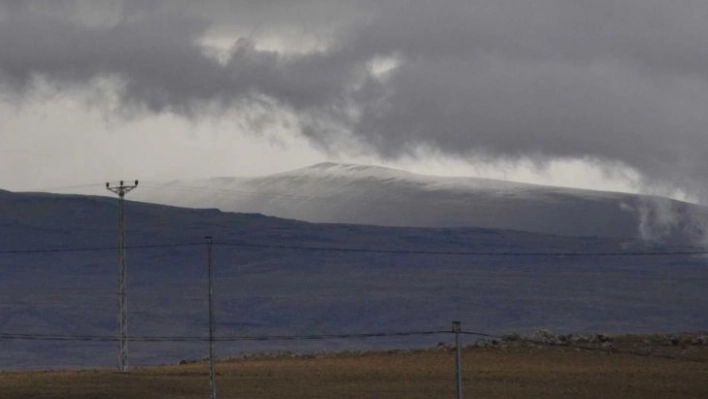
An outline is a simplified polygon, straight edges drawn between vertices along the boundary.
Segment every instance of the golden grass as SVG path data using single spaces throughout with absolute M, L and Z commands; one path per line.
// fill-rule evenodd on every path
M 569 348 L 542 348 L 524 346 L 505 348 L 466 348 L 463 353 L 465 398 L 708 398 L 708 351 L 707 347 L 674 348 L 667 354 L 698 359 L 693 361 L 578 350 Z M 217 366 L 217 389 L 219 398 L 357 398 L 455 398 L 454 352 L 445 350 L 428 350 L 413 352 L 353 354 L 337 354 L 314 357 L 255 358 L 220 362 Z M 130 370 L 127 374 L 109 370 L 91 370 L 0 373 L 0 397 L 17 399 L 160 398 L 190 399 L 208 397 L 208 367 L 203 363 Z

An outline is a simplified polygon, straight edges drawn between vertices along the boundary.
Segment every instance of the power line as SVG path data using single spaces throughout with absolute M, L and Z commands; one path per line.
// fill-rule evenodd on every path
M 51 187 L 43 188 L 30 189 L 28 190 L 24 189 L 21 191 L 16 191 L 13 193 L 38 193 L 56 191 L 60 191 L 80 188 L 95 187 L 101 184 L 100 182 L 92 182 L 94 183 L 81 184 L 70 186 Z M 82 194 L 76 194 L 79 195 L 84 195 Z
M 443 334 L 451 332 L 447 330 L 436 330 L 434 331 L 418 331 L 396 332 L 363 333 L 343 334 L 304 335 L 284 335 L 262 336 L 246 336 L 224 337 L 220 340 L 231 341 L 289 341 L 312 340 L 345 339 L 377 338 L 390 337 L 425 336 Z
M 0 255 L 7 254 L 29 254 L 48 253 L 81 252 L 113 251 L 120 249 L 116 246 L 102 246 L 100 247 L 75 247 L 53 248 L 18 249 L 16 250 L 0 250 Z M 143 249 L 149 249 L 170 248 L 194 246 L 202 246 L 204 243 L 188 242 L 186 243 L 158 244 L 130 245 L 126 245 L 125 249 L 134 249 L 138 250 Z
M 267 193 L 244 190 L 218 188 L 178 185 L 170 183 L 157 185 L 159 184 L 142 183 L 141 187 L 157 189 L 166 189 L 176 191 L 232 194 L 251 197 L 266 197 L 290 199 L 297 199 L 311 201 L 339 201 L 339 199 L 334 197 L 311 196 L 290 194 Z M 93 187 L 101 183 L 95 183 L 74 185 L 72 186 L 50 187 L 25 190 L 14 192 L 17 193 L 38 193 L 69 190 L 82 188 Z M 350 200 L 349 198 L 348 202 L 372 203 L 381 202 L 378 200 Z M 87 195 L 78 193 L 75 195 Z
M 312 246 L 286 245 L 276 244 L 263 244 L 243 242 L 214 242 L 214 246 L 278 250 L 291 250 L 321 252 L 359 253 L 404 255 L 465 256 L 508 257 L 615 257 L 670 256 L 689 256 L 708 255 L 708 250 L 655 251 L 635 251 L 615 252 L 611 251 L 593 252 L 570 252 L 566 251 L 558 252 L 549 251 L 543 252 L 503 251 L 444 251 L 367 248 Z M 103 247 L 76 247 L 0 250 L 0 255 L 7 254 L 24 254 L 107 251 L 115 251 L 119 247 L 111 246 Z M 203 246 L 203 243 L 191 242 L 183 243 L 161 244 L 126 245 L 125 248 L 133 250 Z
M 434 331 L 377 332 L 368 333 L 326 334 L 300 335 L 262 335 L 258 336 L 240 335 L 213 337 L 214 341 L 225 342 L 252 341 L 296 341 L 319 340 L 376 338 L 418 336 L 436 335 L 450 333 L 448 330 L 436 330 Z M 119 337 L 104 335 L 68 335 L 44 334 L 0 333 L 0 340 L 58 341 L 81 341 L 114 342 L 118 341 Z M 208 342 L 210 337 L 198 336 L 129 336 L 128 340 L 134 342 Z
M 229 246 L 249 248 L 270 249 L 293 250 L 328 252 L 363 253 L 386 254 L 415 255 L 439 255 L 462 256 L 490 256 L 513 257 L 535 256 L 540 257 L 592 257 L 629 256 L 680 256 L 703 255 L 708 254 L 707 250 L 683 251 L 652 251 L 640 252 L 638 251 L 626 252 L 528 252 L 508 251 L 504 252 L 478 251 L 441 251 L 419 250 L 404 250 L 365 248 L 332 247 L 314 246 L 305 246 L 270 244 L 260 244 L 240 242 L 223 242 L 213 244 L 219 246 Z

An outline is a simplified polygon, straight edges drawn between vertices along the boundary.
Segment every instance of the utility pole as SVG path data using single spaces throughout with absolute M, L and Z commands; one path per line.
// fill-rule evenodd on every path
M 460 341 L 461 325 L 461 321 L 452 321 L 452 331 L 455 335 L 456 359 L 456 391 L 457 399 L 462 399 L 462 371 L 461 350 Z
M 210 381 L 209 379 L 210 387 L 210 399 L 216 399 L 215 368 L 214 362 L 215 362 L 214 334 L 215 330 L 214 323 L 213 300 L 213 269 L 212 265 L 213 261 L 213 243 L 212 236 L 206 236 L 205 238 L 207 242 L 207 261 L 208 283 L 208 306 L 209 328 L 209 353 Z
M 118 294 L 119 312 L 118 316 L 119 364 L 119 371 L 125 372 L 127 368 L 127 309 L 126 280 L 127 274 L 125 250 L 125 234 L 124 211 L 124 198 L 126 194 L 134 189 L 138 186 L 138 180 L 135 180 L 133 185 L 127 185 L 121 180 L 119 186 L 112 186 L 107 181 L 106 189 L 118 195 L 119 199 L 119 247 Z

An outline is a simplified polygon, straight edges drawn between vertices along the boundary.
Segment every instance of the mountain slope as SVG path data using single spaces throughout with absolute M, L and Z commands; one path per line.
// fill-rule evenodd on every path
M 207 330 L 206 249 L 203 236 L 214 235 L 215 309 L 218 335 L 299 335 L 448 329 L 451 320 L 460 320 L 467 329 L 491 333 L 528 332 L 542 326 L 562 332 L 646 332 L 708 329 L 705 316 L 708 302 L 706 259 L 698 255 L 637 256 L 632 253 L 645 250 L 644 243 L 626 239 L 562 237 L 513 231 L 472 228 L 402 228 L 353 225 L 320 225 L 249 214 L 222 213 L 216 210 L 194 210 L 127 201 L 129 336 L 205 337 Z M 117 343 L 85 340 L 79 337 L 114 337 L 116 332 L 117 202 L 114 198 L 0 193 L 0 340 L 3 350 L 0 368 L 40 368 L 70 366 L 110 366 L 116 364 Z M 223 357 L 243 352 L 288 350 L 359 349 L 432 346 L 449 336 L 432 336 L 361 340 L 267 341 L 218 342 L 217 355 Z M 130 342 L 129 365 L 155 364 L 203 357 L 207 352 L 206 342 Z M 46 335 L 68 337 L 69 341 L 43 341 Z M 657 246 L 652 251 L 683 250 Z M 40 340 L 17 339 L 18 335 Z
M 135 192 L 133 197 L 144 201 L 188 207 L 212 207 L 231 212 L 250 212 L 314 222 L 420 227 L 476 227 L 509 229 L 572 236 L 638 237 L 648 240 L 674 242 L 703 239 L 703 221 L 708 220 L 708 213 L 704 207 L 663 198 L 619 193 L 552 187 L 475 178 L 424 176 L 381 167 L 326 163 L 292 171 L 259 178 L 221 178 L 148 184 Z

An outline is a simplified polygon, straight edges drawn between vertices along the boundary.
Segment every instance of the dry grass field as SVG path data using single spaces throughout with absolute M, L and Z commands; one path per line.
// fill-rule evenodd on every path
M 651 349 L 639 347 L 636 340 L 616 340 L 623 349 L 611 353 L 563 347 L 518 346 L 485 348 L 469 347 L 463 351 L 465 398 L 708 398 L 708 346 L 676 346 Z M 217 389 L 219 398 L 357 398 L 455 398 L 454 351 L 443 349 L 421 351 L 288 357 L 259 357 L 219 362 L 217 366 Z M 103 369 L 89 370 L 17 372 L 0 372 L 0 397 L 16 399 L 161 398 L 189 399 L 208 397 L 208 368 L 204 362 L 133 370 L 126 373 Z M 628 351 L 647 353 L 652 351 L 652 356 L 622 353 Z

